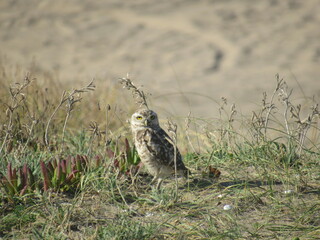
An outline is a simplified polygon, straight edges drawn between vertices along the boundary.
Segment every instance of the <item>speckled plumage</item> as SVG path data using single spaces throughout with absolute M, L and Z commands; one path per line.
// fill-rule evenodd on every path
M 136 148 L 142 162 L 143 162 L 150 174 L 154 176 L 153 182 L 158 179 L 157 189 L 159 187 L 163 178 L 167 177 L 175 173 L 175 148 L 171 139 L 165 131 L 160 127 L 157 114 L 151 110 L 145 109 L 140 109 L 131 116 L 131 127 Z M 182 160 L 182 157 L 177 147 L 176 149 L 176 164 L 177 174 L 185 176 L 188 174 L 188 170 L 185 166 Z

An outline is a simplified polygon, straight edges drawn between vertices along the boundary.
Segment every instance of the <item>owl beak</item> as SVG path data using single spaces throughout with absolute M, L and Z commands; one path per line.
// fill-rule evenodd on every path
M 144 122 L 144 126 L 148 126 L 148 120 L 145 120 Z

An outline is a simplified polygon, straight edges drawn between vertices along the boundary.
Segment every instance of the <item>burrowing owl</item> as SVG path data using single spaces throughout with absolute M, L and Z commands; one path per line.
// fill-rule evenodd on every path
M 187 176 L 189 170 L 185 166 L 182 160 L 181 154 L 176 147 L 176 151 L 171 139 L 165 131 L 160 127 L 157 115 L 154 111 L 147 109 L 140 109 L 131 116 L 131 127 L 136 148 L 142 162 L 143 162 L 150 174 L 154 176 L 152 183 L 158 180 L 157 189 L 159 188 L 163 179 L 175 173 L 175 161 L 176 165 L 177 174 Z

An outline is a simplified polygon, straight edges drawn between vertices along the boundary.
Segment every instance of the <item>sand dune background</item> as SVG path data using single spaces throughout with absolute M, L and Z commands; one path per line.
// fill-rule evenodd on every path
M 33 60 L 41 70 L 57 73 L 61 81 L 84 82 L 94 77 L 111 81 L 130 73 L 131 78 L 139 85 L 144 85 L 145 89 L 152 94 L 152 103 L 155 110 L 186 116 L 190 110 L 196 116 L 213 117 L 217 108 L 215 101 L 220 101 L 220 97 L 226 97 L 229 103 L 236 103 L 239 111 L 247 114 L 259 104 L 263 91 L 272 91 L 275 84 L 275 74 L 279 73 L 295 91 L 295 97 L 314 96 L 320 97 L 320 0 L 263 0 L 259 1 L 247 0 L 201 0 L 197 1 L 187 0 L 154 1 L 148 0 L 123 1 L 113 0 L 104 1 L 96 0 L 58 0 L 54 1 L 44 0 L 12 1 L 0 1 L 0 54 L 12 63 L 28 67 Z

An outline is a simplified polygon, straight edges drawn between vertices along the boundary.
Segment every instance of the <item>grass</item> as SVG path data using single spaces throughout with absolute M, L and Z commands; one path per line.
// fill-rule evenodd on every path
M 112 84 L 107 85 L 100 80 L 74 88 L 67 84 L 61 84 L 52 76 L 35 71 L 27 76 L 16 70 L 13 75 L 9 67 L 2 65 L 0 74 L 1 112 L 7 113 L 0 115 L 1 127 L 0 136 L 1 156 L 0 169 L 2 183 L 7 174 L 8 162 L 17 170 L 26 163 L 35 177 L 36 187 L 19 194 L 8 195 L 3 185 L 0 186 L 0 238 L 5 239 L 318 239 L 320 235 L 320 190 L 319 113 L 317 107 L 307 99 L 299 105 L 293 103 L 293 95 L 283 80 L 277 76 L 276 87 L 270 95 L 264 94 L 261 106 L 251 117 L 239 116 L 235 107 L 229 107 L 226 100 L 222 99 L 218 119 L 199 119 L 190 116 L 174 120 L 184 129 L 178 129 L 177 143 L 184 156 L 184 161 L 193 173 L 188 179 L 166 180 L 159 192 L 149 185 L 152 178 L 142 169 L 137 172 L 139 162 L 131 143 L 130 132 L 126 120 L 137 106 L 125 91 Z M 79 173 L 71 189 L 63 191 L 59 188 L 44 190 L 40 161 L 48 163 L 54 158 L 64 159 L 78 154 L 87 157 L 85 169 Z M 127 84 L 127 88 L 134 91 L 134 97 L 143 96 L 136 103 L 146 105 L 147 96 L 134 86 Z M 17 174 L 18 184 L 23 183 Z M 125 77 L 122 81 L 131 83 Z

